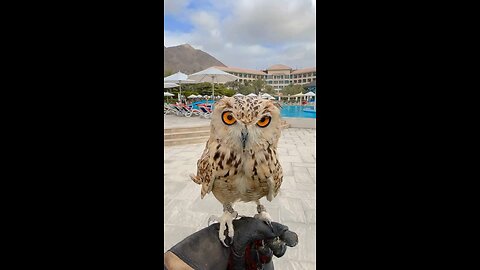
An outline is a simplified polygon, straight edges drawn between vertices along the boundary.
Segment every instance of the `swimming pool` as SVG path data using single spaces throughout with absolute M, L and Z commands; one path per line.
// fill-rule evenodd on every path
M 281 116 L 283 117 L 302 118 L 316 118 L 316 112 L 312 110 L 315 108 L 312 106 L 282 106 L 281 112 Z M 305 109 L 310 111 L 304 111 Z
M 205 104 L 207 103 L 212 104 L 215 102 L 212 100 L 200 100 L 202 101 L 198 101 L 191 104 L 192 108 L 195 109 L 199 109 L 198 106 L 198 104 Z
M 289 106 L 283 105 L 281 111 L 281 115 L 282 117 L 303 118 L 316 118 L 316 111 L 313 111 L 315 107 L 311 106 L 303 106 L 293 105 Z M 194 109 L 198 109 L 198 104 L 204 104 L 208 102 L 205 100 L 201 101 L 195 102 L 191 104 Z M 208 103 L 212 104 L 214 100 L 209 100 Z

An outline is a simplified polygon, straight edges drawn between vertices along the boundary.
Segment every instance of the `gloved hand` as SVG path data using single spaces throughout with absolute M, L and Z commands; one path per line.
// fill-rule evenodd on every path
M 233 221 L 235 232 L 232 246 L 229 248 L 224 247 L 218 238 L 219 223 L 214 224 L 189 236 L 177 244 L 169 250 L 184 262 L 194 269 L 199 270 L 222 269 L 229 269 L 238 270 L 263 268 L 264 269 L 273 269 L 272 256 L 281 257 L 286 251 L 286 246 L 294 247 L 298 242 L 298 236 L 293 232 L 288 230 L 288 227 L 272 221 L 272 227 L 268 226 L 264 221 L 249 217 L 243 217 Z

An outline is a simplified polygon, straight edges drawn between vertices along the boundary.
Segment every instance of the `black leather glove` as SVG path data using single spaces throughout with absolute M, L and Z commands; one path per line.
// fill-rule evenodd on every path
M 293 232 L 288 230 L 288 227 L 272 221 L 272 228 L 261 220 L 249 217 L 244 217 L 233 221 L 235 232 L 233 239 L 233 244 L 229 249 L 223 246 L 218 237 L 219 223 L 214 224 L 189 236 L 169 250 L 194 269 L 198 270 L 223 269 L 243 270 L 248 269 L 273 269 L 272 256 L 281 257 L 286 251 L 286 246 L 294 247 L 298 242 L 298 236 Z

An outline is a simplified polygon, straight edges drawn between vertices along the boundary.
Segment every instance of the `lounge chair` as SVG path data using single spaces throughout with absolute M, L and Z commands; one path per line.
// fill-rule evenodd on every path
M 176 114 L 178 113 L 178 109 L 177 111 L 176 109 L 171 106 L 173 105 L 168 104 L 164 104 L 164 115 L 171 114 Z
M 176 106 L 180 112 L 181 114 L 182 115 L 186 117 L 191 117 L 191 116 L 193 113 L 187 110 L 184 106 L 180 105 L 178 106 Z
M 202 114 L 202 112 L 200 110 L 194 109 L 190 106 L 183 105 L 183 108 L 189 112 L 193 115 L 197 116 Z
M 210 109 L 207 107 L 202 105 L 198 105 L 199 108 L 202 113 L 201 116 L 205 118 L 210 118 L 212 113 L 211 109 Z

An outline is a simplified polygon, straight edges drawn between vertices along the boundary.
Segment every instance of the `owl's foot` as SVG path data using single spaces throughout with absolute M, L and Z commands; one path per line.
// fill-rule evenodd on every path
M 271 223 L 273 221 L 271 217 L 266 211 L 265 207 L 262 205 L 258 205 L 257 208 L 258 214 L 257 214 L 253 217 L 260 220 L 263 220 L 267 225 L 273 229 L 273 227 Z
M 233 221 L 238 215 L 238 214 L 235 210 L 231 213 L 227 211 L 224 211 L 223 215 L 220 217 L 215 216 L 211 216 L 208 221 L 209 225 L 211 221 L 215 221 L 219 222 L 220 226 L 219 231 L 219 238 L 222 243 L 225 247 L 229 247 L 230 246 L 225 243 L 226 236 L 225 235 L 225 230 L 228 229 L 228 235 L 230 239 L 229 243 L 230 245 L 233 243 L 234 229 L 233 225 Z

